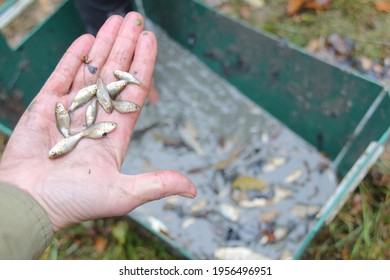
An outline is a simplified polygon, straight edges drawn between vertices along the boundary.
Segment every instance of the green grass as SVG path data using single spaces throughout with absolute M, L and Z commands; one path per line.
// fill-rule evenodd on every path
M 332 223 L 322 229 L 312 242 L 302 257 L 304 259 L 390 259 L 390 186 L 378 186 L 374 185 L 368 176 L 359 186 L 357 190 L 348 201 Z M 361 202 L 356 202 L 357 198 L 361 198 Z
M 125 259 L 134 260 L 143 260 L 158 259 L 163 260 L 178 259 L 182 258 L 157 238 L 134 222 L 125 217 L 122 218 L 113 218 L 99 219 L 95 221 L 89 221 L 76 225 L 72 226 L 57 233 L 53 241 L 42 256 L 42 259 L 92 259 L 121 260 Z
M 356 42 L 356 56 L 364 55 L 373 59 L 385 58 L 390 55 L 390 34 L 389 30 L 390 22 L 390 13 L 385 13 L 377 11 L 374 6 L 374 0 L 333 0 L 329 8 L 323 11 L 308 10 L 304 10 L 291 17 L 287 15 L 286 10 L 287 0 L 265 0 L 264 6 L 259 9 L 251 9 L 251 13 L 249 17 L 241 12 L 240 7 L 246 4 L 244 0 L 232 0 L 223 7 L 232 16 L 248 22 L 255 27 L 288 39 L 293 43 L 301 47 L 305 47 L 312 39 L 325 38 L 333 33 L 348 37 Z

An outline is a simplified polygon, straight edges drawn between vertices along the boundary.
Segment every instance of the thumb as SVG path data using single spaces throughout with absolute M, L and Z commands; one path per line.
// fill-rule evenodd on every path
M 197 192 L 196 188 L 189 178 L 179 172 L 171 170 L 161 170 L 163 171 L 158 171 L 136 175 L 127 175 L 121 174 L 116 187 L 127 193 L 127 200 L 131 200 L 129 207 L 131 204 L 133 209 L 147 202 L 160 199 L 172 195 L 180 195 L 189 198 L 194 198 Z

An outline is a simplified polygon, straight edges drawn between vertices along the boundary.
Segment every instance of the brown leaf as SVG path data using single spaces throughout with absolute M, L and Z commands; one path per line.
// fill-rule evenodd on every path
M 379 11 L 384 12 L 390 12 L 390 1 L 382 0 L 378 0 L 380 1 L 375 1 L 374 6 L 375 4 L 375 8 Z
M 331 0 L 309 0 L 308 2 L 307 0 L 305 4 L 304 2 L 304 8 L 310 9 L 321 10 L 327 9 L 330 5 L 331 4 Z
M 304 48 L 308 51 L 312 53 L 315 53 L 319 51 L 321 47 L 321 39 L 314 39 L 310 40 L 306 47 Z
M 306 1 L 307 0 L 288 0 L 287 11 L 288 15 L 291 16 L 295 15 L 303 6 Z
M 360 213 L 362 210 L 362 202 L 361 197 L 359 193 L 358 193 L 354 195 L 352 201 L 352 213 L 355 214 Z
M 342 259 L 344 260 L 348 260 L 350 259 L 350 255 L 349 250 L 347 247 L 343 247 L 342 250 Z
M 103 252 L 104 251 L 106 246 L 107 240 L 106 238 L 102 236 L 98 236 L 96 240 L 94 245 L 96 252 L 100 253 L 99 254 Z
M 251 18 L 251 8 L 248 6 L 242 6 L 240 9 L 240 13 L 243 19 L 244 18 L 246 20 L 252 19 Z

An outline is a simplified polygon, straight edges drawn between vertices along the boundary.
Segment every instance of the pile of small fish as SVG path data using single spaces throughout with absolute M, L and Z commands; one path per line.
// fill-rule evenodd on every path
M 129 84 L 142 85 L 134 76 L 129 73 L 118 70 L 114 70 L 113 72 L 118 81 L 112 82 L 106 85 L 100 77 L 97 83 L 86 87 L 78 91 L 67 111 L 62 103 L 57 102 L 55 108 L 55 115 L 57 128 L 65 138 L 60 141 L 49 151 L 48 155 L 51 159 L 59 157 L 73 150 L 79 141 L 83 138 L 97 139 L 105 136 L 116 128 L 117 124 L 114 122 L 107 121 L 95 123 L 98 111 L 98 102 L 107 113 L 112 113 L 114 109 L 121 113 L 128 113 L 140 110 L 140 106 L 130 101 L 117 99 L 117 95 Z M 70 126 L 71 122 L 70 113 L 89 102 L 91 101 L 86 110 L 86 129 L 80 132 L 73 134 L 70 133 Z

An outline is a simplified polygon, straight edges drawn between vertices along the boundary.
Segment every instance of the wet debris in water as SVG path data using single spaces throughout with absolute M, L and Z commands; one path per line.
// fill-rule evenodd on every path
M 209 203 L 207 199 L 201 199 L 195 203 L 190 207 L 191 211 L 191 213 L 196 213 L 203 212 L 207 210 L 208 203 Z
M 265 260 L 270 259 L 265 256 L 261 254 L 255 252 L 245 247 L 222 247 L 214 251 L 214 256 L 216 259 L 223 260 L 244 260 L 248 259 L 251 260 Z
M 177 125 L 177 129 L 181 140 L 186 146 L 197 153 L 197 155 L 202 156 L 204 155 L 204 151 L 198 139 L 198 133 L 196 129 L 192 123 L 188 120 L 185 120 L 181 117 L 179 117 Z
M 297 169 L 299 170 L 296 170 L 290 173 L 284 180 L 285 183 L 291 183 L 295 182 L 299 180 L 303 174 L 303 170 L 301 169 Z
M 236 222 L 239 220 L 239 212 L 238 208 L 226 203 L 222 203 L 217 206 L 216 212 L 217 212 L 223 216 L 225 218 L 231 221 Z
M 286 237 L 288 233 L 288 229 L 285 227 L 276 227 L 276 225 L 272 223 L 268 224 L 267 224 L 266 228 L 262 231 L 263 236 L 260 238 L 259 243 L 262 245 L 278 242 L 282 240 Z
M 287 158 L 285 157 L 275 157 L 273 158 L 269 158 L 265 164 L 264 165 L 262 169 L 263 172 L 271 172 L 273 171 L 280 166 L 285 164 L 287 162 Z
M 131 174 L 169 168 L 180 171 L 189 176 L 197 187 L 198 193 L 196 199 L 190 200 L 181 197 L 167 198 L 139 207 L 129 214 L 136 216 L 140 213 L 154 216 L 168 227 L 172 239 L 196 257 L 207 259 L 277 259 L 282 257 L 282 252 L 287 250 L 294 253 L 313 226 L 311 207 L 304 210 L 305 219 L 295 216 L 297 210 L 293 206 L 309 199 L 319 206 L 327 200 L 327 193 L 336 187 L 332 177 L 334 170 L 327 158 L 316 152 L 315 147 L 308 145 L 284 126 L 278 122 L 224 81 L 213 75 L 193 58 L 186 55 L 175 45 L 168 44 L 167 38 L 158 33 L 161 53 L 156 67 L 155 80 L 161 94 L 160 102 L 152 108 L 145 105 L 137 125 L 140 138 L 134 133 L 132 140 L 137 140 L 135 147 L 130 145 L 122 170 Z M 236 50 L 232 50 L 233 58 Z M 214 56 L 220 55 L 215 51 Z
M 288 251 L 286 251 L 282 253 L 280 257 L 280 260 L 290 260 L 294 259 L 293 256 L 292 252 Z
M 275 210 L 272 210 L 264 212 L 259 215 L 259 221 L 265 223 L 269 223 L 275 221 L 276 219 L 280 214 L 280 212 Z
M 150 227 L 156 232 L 162 233 L 163 234 L 169 237 L 170 237 L 170 234 L 167 226 L 160 220 L 155 218 L 156 217 L 150 216 L 147 218 L 147 222 Z
M 237 202 L 239 206 L 244 207 L 251 208 L 262 207 L 271 205 L 276 204 L 291 196 L 292 192 L 290 190 L 277 186 L 269 186 L 265 184 L 262 180 L 256 178 L 250 177 L 239 177 L 233 181 L 231 189 L 231 197 L 233 201 Z
M 319 212 L 320 208 L 320 207 L 316 205 L 311 205 L 297 204 L 293 206 L 291 210 L 291 214 L 303 220 L 310 219 L 314 219 L 317 213 Z
M 187 229 L 196 222 L 195 218 L 188 218 L 184 220 L 182 224 L 182 228 L 185 229 Z
M 239 231 L 236 230 L 232 228 L 229 228 L 226 234 L 226 241 L 237 241 L 241 240 L 240 234 Z

